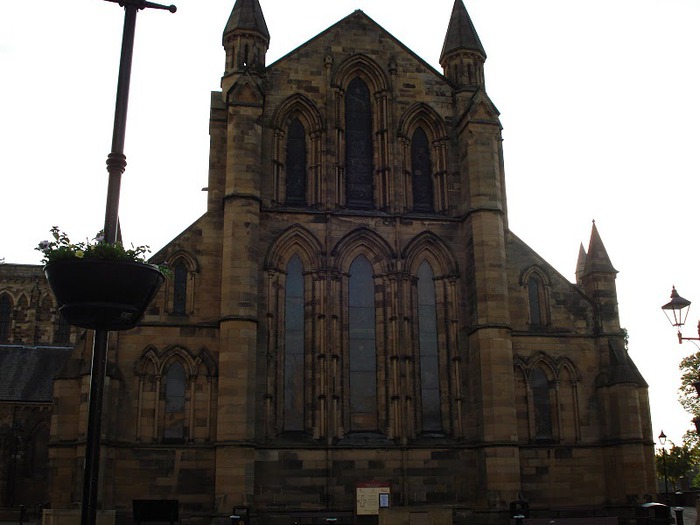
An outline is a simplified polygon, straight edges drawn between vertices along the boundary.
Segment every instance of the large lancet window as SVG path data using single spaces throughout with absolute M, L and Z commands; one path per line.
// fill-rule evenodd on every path
M 292 206 L 306 206 L 307 155 L 305 130 L 303 125 L 297 117 L 290 122 L 288 129 L 286 147 L 286 204 Z
M 183 366 L 178 362 L 173 362 L 168 369 L 166 376 L 165 387 L 165 408 L 164 431 L 163 436 L 165 440 L 182 440 L 185 436 L 185 406 L 186 378 Z
M 430 212 L 434 211 L 433 197 L 432 163 L 431 163 L 429 143 L 427 136 L 420 126 L 414 131 L 411 143 L 412 188 L 413 198 L 413 210 L 421 212 Z
M 10 339 L 12 306 L 10 298 L 5 294 L 0 295 L 0 343 L 7 343 Z
M 304 292 L 303 267 L 300 259 L 295 254 L 287 265 L 285 307 L 284 368 L 284 412 L 283 423 L 285 431 L 303 431 L 304 401 Z
M 418 320 L 420 367 L 420 382 L 422 417 L 422 432 L 441 431 L 442 427 L 440 404 L 437 328 L 437 317 L 435 287 L 433 271 L 429 262 L 425 261 L 419 266 L 417 291 L 418 299 Z
M 359 256 L 353 261 L 349 271 L 348 321 L 350 410 L 350 431 L 378 431 L 377 384 L 375 306 L 373 274 L 372 267 L 365 257 Z
M 537 326 L 545 325 L 545 319 L 543 309 L 543 299 L 544 292 L 541 279 L 537 275 L 533 274 L 527 279 L 527 287 L 530 325 Z
M 186 314 L 187 294 L 187 288 L 188 270 L 186 264 L 181 259 L 173 266 L 173 301 L 172 312 L 175 314 Z
M 535 439 L 553 439 L 552 410 L 549 388 L 549 381 L 546 374 L 539 366 L 532 371 L 530 379 L 534 410 Z
M 369 87 L 357 76 L 349 84 L 346 91 L 345 100 L 346 153 L 345 160 L 346 186 L 346 205 L 351 208 L 369 209 L 374 207 L 372 117 Z

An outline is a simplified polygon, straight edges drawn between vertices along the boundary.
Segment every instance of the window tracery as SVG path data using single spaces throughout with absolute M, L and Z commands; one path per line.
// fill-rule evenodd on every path
M 438 237 L 429 232 L 416 236 L 402 256 L 410 273 L 398 272 L 393 268 L 397 257 L 383 238 L 367 228 L 357 228 L 341 239 L 329 253 L 329 263 L 324 263 L 320 256 L 323 250 L 318 240 L 304 228 L 294 225 L 281 234 L 272 244 L 264 262 L 267 274 L 267 360 L 266 432 L 271 439 L 283 433 L 302 431 L 307 436 L 343 439 L 357 433 L 381 436 L 414 438 L 422 433 L 463 436 L 460 357 L 457 347 L 457 267 L 455 257 Z M 401 341 L 390 334 L 406 333 Z
M 403 197 L 402 207 L 404 211 L 411 211 L 421 213 L 445 213 L 448 207 L 447 192 L 447 134 L 443 119 L 434 109 L 424 103 L 418 103 L 408 109 L 399 122 L 398 129 L 399 141 L 402 149 Z
M 383 70 L 369 57 L 357 53 L 338 67 L 331 80 L 336 96 L 335 114 L 336 132 L 335 184 L 333 191 L 335 198 L 333 205 L 353 209 L 394 209 L 394 183 L 392 175 L 391 146 L 388 117 L 390 110 L 389 84 Z
M 136 439 L 143 442 L 182 441 L 209 441 L 213 434 L 212 412 L 214 401 L 217 372 L 215 361 L 209 352 L 203 348 L 196 354 L 181 346 L 167 347 L 160 351 L 152 346 L 146 349 L 136 364 L 135 373 L 139 379 L 136 427 Z
M 272 119 L 274 133 L 272 157 L 273 176 L 269 190 L 272 205 L 296 207 L 319 207 L 324 201 L 325 182 L 322 176 L 322 163 L 323 125 L 321 115 L 312 101 L 299 93 L 288 98 L 276 109 Z
M 568 358 L 562 357 L 556 359 L 541 351 L 527 358 L 516 356 L 514 362 L 516 374 L 515 396 L 518 425 L 518 433 L 521 441 L 537 441 L 574 442 L 580 439 L 579 403 L 577 386 L 580 381 L 580 375 L 576 368 Z
M 194 309 L 195 278 L 198 272 L 198 265 L 196 259 L 188 252 L 181 250 L 177 250 L 169 255 L 166 260 L 167 264 L 172 270 L 172 279 L 167 279 L 165 285 L 165 309 L 169 314 L 176 315 L 189 315 L 193 313 Z

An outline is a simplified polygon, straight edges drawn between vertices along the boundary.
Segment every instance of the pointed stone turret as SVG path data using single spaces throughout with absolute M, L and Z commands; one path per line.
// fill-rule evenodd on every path
M 446 77 L 452 81 L 458 88 L 475 88 L 485 86 L 483 66 L 486 58 L 486 53 L 465 7 L 462 0 L 455 0 L 449 24 L 440 58 L 440 62 Z
M 615 280 L 617 272 L 611 262 L 594 221 L 593 222 L 591 236 L 580 283 L 586 294 L 593 300 L 597 307 L 600 327 L 604 332 L 616 332 L 620 330 L 618 309 Z
M 615 274 L 617 273 L 611 262 L 600 236 L 594 221 L 593 222 L 592 231 L 584 269 L 584 276 L 594 272 L 612 273 Z
M 261 69 L 265 67 L 266 52 L 269 46 L 270 36 L 261 7 L 258 0 L 236 0 L 223 34 L 223 45 L 226 51 L 226 66 L 225 70 L 227 74 L 235 70 L 254 69 Z
M 576 281 L 579 286 L 582 284 L 582 279 L 584 274 L 585 268 L 586 259 L 587 255 L 582 243 L 581 242 L 578 256 L 576 270 L 575 275 L 576 273 Z

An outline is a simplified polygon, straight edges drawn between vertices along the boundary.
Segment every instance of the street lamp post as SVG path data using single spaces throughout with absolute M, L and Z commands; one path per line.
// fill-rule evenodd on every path
M 677 333 L 679 344 L 682 344 L 683 341 L 700 341 L 700 321 L 698 324 L 698 337 L 683 337 L 682 332 L 682 328 L 687 318 L 691 302 L 678 294 L 674 286 L 673 285 L 671 295 L 671 301 L 661 307 L 673 327 L 677 329 Z
M 677 334 L 679 345 L 686 341 L 700 341 L 700 320 L 698 323 L 698 337 L 684 337 L 682 333 L 682 328 L 687 319 L 691 303 L 692 302 L 680 296 L 673 285 L 669 302 L 661 307 L 672 326 L 677 329 Z M 694 417 L 693 422 L 697 432 L 700 436 L 700 417 Z M 692 383 L 696 391 L 699 399 L 700 397 L 700 379 Z
M 666 454 L 665 445 L 667 437 L 662 430 L 658 437 L 660 443 L 662 448 L 663 468 L 664 472 L 665 492 L 666 505 L 670 507 L 670 499 L 668 489 L 668 482 L 667 469 Z
M 165 9 L 173 13 L 177 10 L 174 5 L 165 6 L 142 0 L 106 0 L 116 3 L 125 8 L 125 14 L 117 88 L 112 144 L 111 151 L 107 158 L 107 170 L 109 175 L 104 228 L 104 241 L 111 244 L 116 243 L 118 232 L 118 212 L 121 178 L 126 166 L 124 147 L 129 89 L 135 30 L 136 15 L 139 10 L 147 8 Z M 81 525 L 95 525 L 96 520 L 102 410 L 107 358 L 108 331 L 101 329 L 94 332 L 88 411 L 81 507 Z

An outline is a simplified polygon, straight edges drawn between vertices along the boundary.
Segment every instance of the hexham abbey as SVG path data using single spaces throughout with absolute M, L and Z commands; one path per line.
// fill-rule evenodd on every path
M 385 524 L 435 525 L 508 523 L 517 512 L 531 518 L 597 518 L 628 523 L 636 505 L 656 491 L 647 385 L 627 353 L 625 333 L 619 323 L 614 269 L 594 223 L 588 248 L 580 250 L 575 283 L 569 282 L 509 229 L 499 114 L 484 88 L 486 54 L 462 0 L 445 17 L 445 35 L 438 72 L 359 9 L 270 65 L 266 63 L 269 35 L 260 0 L 236 0 L 223 33 L 225 60 L 220 92 L 212 92 L 207 212 L 153 256 L 153 262 L 167 262 L 173 271 L 137 329 L 110 333 L 99 507 L 116 512 L 116 523 L 131 523 L 134 499 L 177 499 L 182 523 L 227 525 L 234 511 L 246 525 Z M 0 489 L 5 506 L 45 502 L 53 509 L 74 509 L 80 504 L 92 333 L 62 323 L 39 266 L 0 265 L 0 363 L 27 372 L 12 391 L 2 384 Z M 43 374 L 50 382 L 42 391 L 35 380 Z

